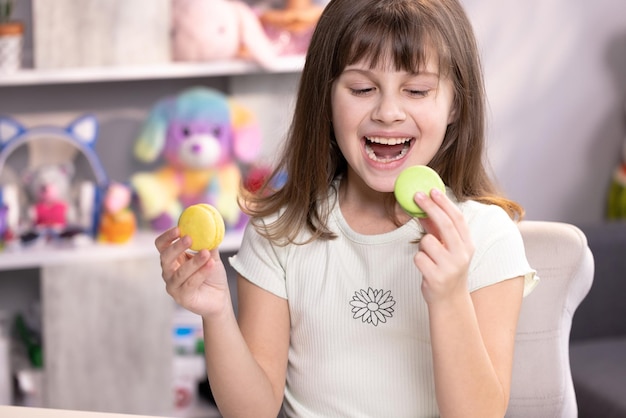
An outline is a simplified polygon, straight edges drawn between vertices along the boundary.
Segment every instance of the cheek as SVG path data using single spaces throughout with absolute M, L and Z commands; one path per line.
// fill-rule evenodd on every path
M 182 147 L 182 139 L 178 138 L 173 139 L 168 137 L 166 145 L 164 149 L 163 154 L 166 160 L 170 161 L 177 161 L 180 151 Z
M 337 100 L 333 109 L 332 115 L 333 129 L 338 142 L 355 136 L 362 118 L 360 111 L 361 109 L 353 106 L 345 101 Z

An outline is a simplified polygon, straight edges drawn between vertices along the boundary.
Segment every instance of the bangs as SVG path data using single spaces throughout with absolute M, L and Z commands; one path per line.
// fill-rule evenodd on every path
M 370 68 L 380 67 L 390 65 L 397 70 L 405 71 L 416 74 L 423 70 L 431 58 L 437 66 L 437 71 L 441 77 L 447 75 L 450 64 L 449 48 L 443 39 L 438 27 L 424 17 L 423 11 L 417 12 L 413 10 L 401 9 L 392 9 L 379 7 L 377 11 L 360 16 L 356 16 L 352 23 L 347 25 L 337 47 L 335 74 L 339 74 L 346 66 L 361 62 L 369 62 Z M 407 15 L 414 16 L 407 20 Z

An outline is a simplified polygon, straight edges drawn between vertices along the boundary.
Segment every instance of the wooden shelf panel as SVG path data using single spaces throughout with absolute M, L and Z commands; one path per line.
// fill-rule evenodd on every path
M 158 233 L 148 231 L 139 231 L 130 242 L 123 244 L 103 244 L 95 242 L 91 242 L 80 245 L 64 246 L 47 245 L 14 249 L 6 249 L 0 253 L 0 271 L 33 268 L 39 268 L 43 266 L 78 263 L 93 262 L 110 260 L 114 262 L 117 260 L 151 256 L 158 257 L 158 253 L 153 243 Z M 243 230 L 227 233 L 220 247 L 222 253 L 235 251 L 239 248 L 243 234 Z
M 270 69 L 264 69 L 252 62 L 242 60 L 232 61 L 218 61 L 207 63 L 173 63 L 150 66 L 118 66 L 91 68 L 43 69 L 25 69 L 12 73 L 0 75 L 0 87 L 39 85 L 108 82 L 142 80 L 229 76 L 260 73 L 291 73 L 301 71 L 304 61 L 304 56 L 279 57 L 274 68 Z

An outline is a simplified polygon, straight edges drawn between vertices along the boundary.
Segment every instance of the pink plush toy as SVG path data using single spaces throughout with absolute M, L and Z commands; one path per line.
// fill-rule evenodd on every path
M 261 141 L 260 128 L 252 112 L 235 102 L 219 91 L 203 87 L 192 87 L 176 96 L 163 99 L 154 106 L 135 145 L 135 156 L 143 162 L 152 163 L 161 158 L 166 164 L 156 171 L 135 173 L 131 179 L 131 184 L 138 197 L 142 216 L 154 230 L 163 230 L 175 225 L 183 208 L 198 203 L 208 203 L 216 207 L 222 216 L 228 229 L 234 229 L 246 223 L 237 203 L 237 196 L 242 182 L 242 167 L 254 161 L 260 151 Z
M 264 30 L 257 16 L 246 3 L 236 0 L 173 0 L 172 7 L 172 49 L 173 59 L 177 61 L 204 61 L 219 60 L 248 57 L 265 67 L 270 68 L 274 65 L 277 54 L 273 45 Z
M 29 208 L 29 216 L 35 229 L 60 231 L 66 227 L 72 216 L 72 208 L 70 204 L 70 189 L 71 179 L 74 173 L 74 166 L 70 163 L 64 164 L 48 164 L 28 171 L 24 174 L 23 179 L 24 183 L 28 189 L 32 202 Z

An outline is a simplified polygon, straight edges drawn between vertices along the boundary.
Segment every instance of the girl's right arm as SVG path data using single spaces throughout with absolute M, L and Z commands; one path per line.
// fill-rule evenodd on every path
M 212 251 L 202 250 L 191 258 L 183 252 L 190 247 L 190 237 L 179 238 L 178 228 L 173 228 L 161 234 L 154 242 L 161 255 L 162 274 L 168 292 L 178 304 L 203 318 L 207 372 L 212 392 L 223 417 L 277 417 L 281 407 L 286 376 L 287 357 L 289 342 L 289 315 L 287 301 L 271 294 L 242 278 L 238 278 L 238 298 L 239 314 L 237 318 L 233 309 L 226 273 L 217 249 Z

